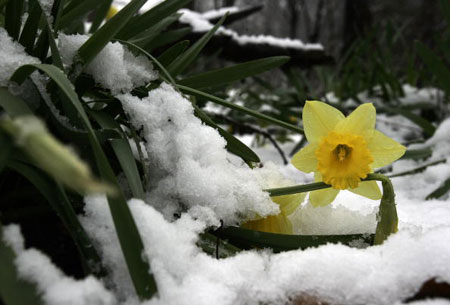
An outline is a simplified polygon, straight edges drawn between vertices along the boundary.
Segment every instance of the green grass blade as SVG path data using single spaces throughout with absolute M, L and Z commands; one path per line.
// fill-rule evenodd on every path
M 5 19 L 4 24 L 5 28 L 9 35 L 11 37 L 15 40 L 19 39 L 20 32 L 22 23 L 22 19 L 24 0 L 11 0 L 6 4 L 5 13 Z
M 49 177 L 36 168 L 21 162 L 14 161 L 9 164 L 9 167 L 23 176 L 32 183 L 39 192 L 43 195 L 62 222 L 71 236 L 79 252 L 83 262 L 83 265 L 87 273 L 97 274 L 98 276 L 106 274 L 102 267 L 101 259 L 88 236 L 81 225 L 76 214 L 63 189 L 59 186 L 54 184 Z
M 0 10 L 4 9 L 3 8 L 10 0 L 0 0 Z
M 33 51 L 32 55 L 38 58 L 42 61 L 44 61 L 47 57 L 49 46 L 49 39 L 48 28 L 44 27 L 41 32 L 37 41 L 35 44 L 35 47 Z
M 113 220 L 129 272 L 135 288 L 136 292 L 140 299 L 149 299 L 157 290 L 156 283 L 150 271 L 149 265 L 142 256 L 144 247 L 136 225 L 127 204 L 123 193 L 119 191 L 116 197 L 107 196 L 107 198 Z M 50 65 L 39 64 L 25 65 L 16 70 L 11 79 L 20 85 L 30 73 L 38 69 L 48 75 L 58 86 L 68 99 L 79 112 L 79 114 L 89 134 L 89 138 L 94 154 L 98 169 L 103 180 L 107 182 L 118 190 L 120 189 L 115 175 L 102 149 L 84 109 L 75 92 L 71 83 L 63 73 L 57 68 Z
M 436 76 L 437 80 L 440 84 L 442 89 L 448 93 L 450 93 L 450 70 L 442 60 L 431 50 L 427 46 L 420 42 L 417 42 L 416 45 L 417 50 L 420 56 L 425 63 L 429 70 Z
M 200 52 L 212 37 L 224 21 L 228 14 L 225 14 L 215 26 L 211 30 L 206 33 L 194 44 L 185 52 L 169 65 L 167 69 L 172 76 L 175 77 L 183 72 L 197 57 Z
M 88 13 L 94 10 L 100 3 L 99 1 L 85 0 L 83 1 L 79 1 L 78 5 L 66 13 L 64 12 L 58 25 L 58 29 L 62 29 L 67 27 L 73 23 L 82 21 Z
M 25 48 L 26 53 L 31 53 L 33 49 L 36 38 L 40 20 L 42 11 L 40 8 L 40 4 L 36 1 L 35 2 L 28 4 L 32 6 L 31 7 L 28 17 L 24 25 L 19 41 Z
M 59 27 L 61 19 L 63 12 L 64 7 L 66 3 L 66 0 L 55 0 L 52 9 L 52 16 L 54 17 L 53 26 L 54 29 L 59 29 Z
M 35 286 L 30 283 L 20 279 L 15 264 L 16 256 L 14 252 L 5 242 L 3 238 L 3 228 L 0 222 L 0 260 L 1 264 L 0 281 L 0 299 L 7 305 L 44 305 Z
M 0 88 L 0 107 L 1 107 L 12 117 L 14 117 L 22 115 L 28 115 L 33 114 L 32 112 L 25 102 L 21 99 L 11 94 L 8 90 L 4 88 Z
M 406 150 L 405 154 L 399 159 L 413 159 L 415 160 L 420 159 L 424 159 L 430 157 L 432 153 L 432 150 L 429 148 L 426 148 L 422 149 L 418 149 L 414 150 L 410 149 Z
M 127 139 L 125 134 L 121 131 L 120 125 L 112 118 L 105 113 L 92 111 L 91 110 L 90 114 L 99 124 L 103 128 L 107 128 L 114 129 L 121 132 L 123 138 L 111 140 L 110 143 L 125 175 L 130 188 L 134 198 L 145 199 L 142 181 L 129 143 Z
M 36 15 L 40 17 L 41 15 L 43 20 L 44 26 L 48 35 L 47 40 L 48 44 L 50 47 L 52 56 L 53 64 L 59 68 L 64 71 L 64 67 L 62 61 L 59 51 L 57 47 L 55 39 L 55 35 L 53 31 L 50 23 L 46 15 L 42 13 L 43 11 L 41 5 L 38 0 L 37 2 L 36 0 L 34 8 L 36 8 Z M 32 49 L 33 45 L 31 45 L 30 50 Z M 33 38 L 33 43 L 35 39 L 36 38 Z
M 373 234 L 332 235 L 298 235 L 280 234 L 257 231 L 236 227 L 228 227 L 215 231 L 214 234 L 220 238 L 227 240 L 231 244 L 240 248 L 249 249 L 257 247 L 258 248 L 270 248 L 276 253 L 289 250 L 304 249 L 312 247 L 316 247 L 330 243 L 338 244 L 339 243 L 351 246 L 352 242 L 358 241 L 362 241 L 369 245 L 372 245 L 374 236 Z
M 420 166 L 412 169 L 396 173 L 389 175 L 387 175 L 388 178 L 392 178 L 397 177 L 409 175 L 416 174 L 423 171 L 429 167 L 432 166 L 442 163 L 444 163 L 448 160 L 444 159 L 440 159 Z
M 134 17 L 129 23 L 126 27 L 125 27 L 117 34 L 116 38 L 124 40 L 127 40 L 144 31 L 151 27 L 165 18 L 171 15 L 193 0 L 166 0 L 139 16 Z
M 203 122 L 213 128 L 218 130 L 219 134 L 225 139 L 227 143 L 226 147 L 229 152 L 234 154 L 242 158 L 246 162 L 261 162 L 257 154 L 253 152 L 250 148 L 243 143 L 225 130 L 213 122 L 213 120 L 208 116 L 197 106 L 193 104 L 195 113 Z
M 144 5 L 147 0 L 133 0 L 121 10 L 112 18 L 107 22 L 99 29 L 82 45 L 78 51 L 79 60 L 81 60 L 82 65 L 85 66 L 89 64 L 97 55 L 113 38 L 128 22 L 139 9 Z
M 235 65 L 206 72 L 191 76 L 178 81 L 178 84 L 196 89 L 200 89 L 228 84 L 245 78 L 251 76 L 276 68 L 286 63 L 290 58 L 286 56 L 278 56 L 274 57 L 271 57 L 259 59 L 240 64 Z
M 149 46 L 154 39 L 164 30 L 176 21 L 177 21 L 180 15 L 179 14 L 175 14 L 173 15 L 168 17 L 162 20 L 156 24 L 139 34 L 130 39 L 129 41 L 145 49 Z
M 157 59 L 163 66 L 167 66 L 173 61 L 182 53 L 186 50 L 190 43 L 188 40 L 183 40 L 170 47 L 159 56 L 158 55 Z
M 140 52 L 146 56 L 152 61 L 154 62 L 159 69 L 164 75 L 167 79 L 168 81 L 175 85 L 175 81 L 170 74 L 158 60 L 149 53 L 140 47 L 130 42 L 121 40 L 116 40 L 123 44 L 127 45 L 127 46 Z
M 191 95 L 200 96 L 205 98 L 212 102 L 229 108 L 235 110 L 239 111 L 254 117 L 265 121 L 279 126 L 301 134 L 305 133 L 301 128 L 271 117 L 256 111 L 247 108 L 242 106 L 237 105 L 220 98 L 214 96 L 204 92 L 181 85 L 177 85 L 177 88 L 186 93 Z
M 12 151 L 13 151 L 13 144 L 11 140 L 4 134 L 0 132 L 0 148 L 1 146 L 0 153 L 0 173 L 2 172 L 8 161 Z
M 103 0 L 102 4 L 99 7 L 95 12 L 95 16 L 89 31 L 90 33 L 94 33 L 100 26 L 103 20 L 105 19 L 112 4 L 113 0 Z
M 185 36 L 192 32 L 190 27 L 185 27 L 183 28 L 182 28 L 165 32 L 157 36 L 152 42 L 151 48 L 148 50 L 150 51 L 157 48 L 168 45 L 172 43 L 177 42 Z
M 443 184 L 431 193 L 425 198 L 428 199 L 426 200 L 439 198 L 446 194 L 450 189 L 450 177 L 446 179 Z
M 426 135 L 431 136 L 433 135 L 436 129 L 436 127 L 427 120 L 422 117 L 417 115 L 412 112 L 399 108 L 389 107 L 385 107 L 379 110 L 384 111 L 394 114 L 399 114 L 403 116 L 412 122 L 421 127 Z

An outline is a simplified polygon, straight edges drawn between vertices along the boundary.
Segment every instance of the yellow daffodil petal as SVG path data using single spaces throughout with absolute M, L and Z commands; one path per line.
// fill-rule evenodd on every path
M 317 150 L 318 145 L 317 143 L 313 143 L 308 145 L 304 147 L 298 152 L 294 155 L 291 161 L 291 162 L 295 167 L 301 171 L 306 172 L 312 172 L 317 170 L 317 159 L 315 155 L 315 151 Z
M 368 147 L 374 160 L 374 162 L 370 165 L 374 168 L 382 167 L 389 164 L 398 159 L 405 153 L 406 149 L 405 147 L 394 140 L 388 137 L 382 133 L 376 130 L 371 133 L 371 136 L 365 136 L 368 141 Z
M 107 21 L 108 20 L 115 16 L 118 12 L 118 9 L 116 7 L 112 6 L 110 6 L 110 9 L 109 7 L 106 17 Z
M 375 128 L 376 114 L 376 110 L 372 103 L 366 103 L 356 108 L 349 116 L 342 120 L 338 122 L 334 130 L 339 133 L 350 133 L 359 135 L 363 135 L 366 132 Z
M 271 200 L 280 205 L 280 209 L 286 216 L 292 214 L 303 201 L 306 195 L 306 193 L 299 193 L 297 194 L 280 196 L 272 197 Z
M 315 207 L 325 206 L 329 204 L 335 199 L 339 192 L 339 190 L 331 188 L 320 190 L 310 192 L 309 199 L 312 205 Z M 322 181 L 322 177 L 320 173 L 316 172 L 314 176 L 315 183 L 316 182 L 320 182 Z
M 253 221 L 249 221 L 243 224 L 242 227 L 253 230 L 272 233 L 285 234 L 293 234 L 293 230 L 292 225 L 290 221 L 283 212 L 279 214 L 272 216 L 268 216 L 265 218 Z
M 335 199 L 339 192 L 339 190 L 331 188 L 320 190 L 310 192 L 310 196 L 309 198 L 311 203 L 314 207 L 318 207 L 325 206 L 329 204 Z
M 360 183 L 358 187 L 354 189 L 349 189 L 350 191 L 354 193 L 365 197 L 373 200 L 377 200 L 381 199 L 382 195 L 381 191 L 380 190 L 376 181 L 365 181 Z
M 338 123 L 345 118 L 341 112 L 335 108 L 325 103 L 316 101 L 307 101 L 304 107 L 303 112 L 303 123 L 305 134 L 307 138 L 310 143 L 315 143 L 319 141 L 321 137 L 326 136 L 329 132 L 333 130 Z

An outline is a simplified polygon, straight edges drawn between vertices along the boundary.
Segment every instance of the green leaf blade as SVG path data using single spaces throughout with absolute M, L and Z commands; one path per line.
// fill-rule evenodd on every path
M 271 57 L 259 59 L 219 69 L 213 70 L 188 77 L 178 81 L 178 84 L 197 89 L 201 89 L 229 84 L 236 81 L 276 68 L 288 62 L 290 58 L 286 56 L 278 56 L 274 57 Z
M 82 45 L 78 51 L 79 58 L 84 66 L 88 65 L 113 38 L 128 22 L 139 9 L 144 5 L 147 0 L 133 0 L 100 28 Z
M 211 30 L 206 33 L 194 44 L 184 53 L 180 56 L 173 62 L 167 68 L 170 74 L 174 77 L 180 74 L 193 62 L 204 47 L 212 37 L 219 28 L 224 21 L 228 14 L 225 14 L 215 26 Z

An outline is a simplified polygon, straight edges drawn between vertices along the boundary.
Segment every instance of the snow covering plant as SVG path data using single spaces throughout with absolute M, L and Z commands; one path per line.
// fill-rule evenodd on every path
M 300 127 L 199 90 L 205 88 L 216 88 L 277 67 L 287 62 L 287 57 L 270 57 L 189 76 L 190 66 L 223 22 L 224 17 L 201 38 L 189 47 L 175 36 L 169 27 L 180 15 L 174 14 L 190 0 L 166 0 L 146 12 L 138 13 L 147 1 L 133 0 L 114 14 L 109 14 L 111 1 L 7 0 L 0 2 L 0 12 L 5 21 L 0 29 L 0 180 L 1 194 L 6 198 L 0 207 L 0 302 L 8 304 L 284 304 L 300 296 L 314 296 L 331 303 L 368 304 L 391 303 L 409 298 L 419 284 L 434 276 L 447 281 L 450 273 L 439 269 L 450 252 L 440 241 L 440 236 L 448 233 L 448 227 L 412 238 L 412 232 L 401 232 L 382 244 L 398 228 L 392 183 L 384 175 L 371 173 L 374 168 L 391 162 L 403 153 L 404 147 L 374 131 L 375 111 L 370 104 L 363 105 L 347 118 L 329 106 L 317 102 L 305 104 L 303 120 L 306 136 L 311 143 L 293 159 L 298 168 L 320 172 L 324 182 L 298 185 L 284 175 L 284 169 L 271 162 L 262 162 L 254 151 L 229 132 L 201 105 L 210 101 L 286 132 L 304 133 Z M 375 180 L 382 182 L 383 190 L 377 220 L 371 211 L 364 219 L 374 220 L 368 225 L 358 225 L 365 231 L 317 236 L 313 219 L 302 230 L 313 235 L 298 235 L 298 215 L 304 208 L 307 191 L 314 204 L 313 192 L 329 192 L 330 187 L 343 189 L 366 185 L 375 186 Z M 427 274 L 419 266 L 407 274 L 393 272 L 389 267 L 402 244 L 409 246 L 400 252 L 406 262 L 428 256 L 429 240 L 433 246 L 442 250 Z M 368 261 L 379 272 L 364 278 Z M 320 120 L 322 114 L 328 121 L 327 130 L 310 121 Z M 391 151 L 378 152 L 373 146 L 387 144 Z M 403 286 L 394 290 L 394 281 L 400 278 Z M 348 296 L 342 295 L 342 289 L 355 288 Z M 347 172 L 338 167 L 346 161 L 349 165 Z M 373 142 L 365 132 L 375 134 L 378 140 Z M 359 250 L 346 245 L 357 247 L 380 246 Z M 342 264 L 329 261 L 331 254 Z M 382 289 L 390 289 L 385 295 L 378 295 Z M 386 282 L 375 281 L 377 277 L 386 278 Z M 336 213 L 322 210 L 323 216 Z M 304 215 L 314 215 L 310 207 Z M 309 179 L 297 172 L 303 182 Z M 86 16 L 93 18 L 87 26 Z M 348 214 L 343 207 L 338 213 Z

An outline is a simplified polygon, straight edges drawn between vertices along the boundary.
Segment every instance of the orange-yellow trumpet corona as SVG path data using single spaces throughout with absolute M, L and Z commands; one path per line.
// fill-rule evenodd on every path
M 315 181 L 322 181 L 329 184 L 332 188 L 310 192 L 310 201 L 315 206 L 324 206 L 332 202 L 340 190 L 347 189 L 357 194 L 376 200 L 382 197 L 376 181 L 361 181 L 376 168 L 387 165 L 401 157 L 406 150 L 404 146 L 375 129 L 376 113 L 375 107 L 370 103 L 361 105 L 346 117 L 337 109 L 325 103 L 316 101 L 307 101 L 303 110 L 303 123 L 306 137 L 309 143 L 294 156 L 291 162 L 298 169 L 305 172 L 315 172 Z

